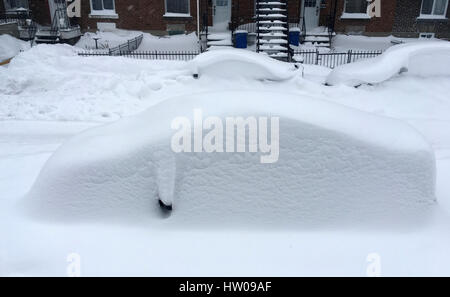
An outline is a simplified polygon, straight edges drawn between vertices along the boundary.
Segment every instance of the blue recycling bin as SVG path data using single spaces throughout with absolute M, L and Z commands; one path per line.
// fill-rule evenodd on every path
M 300 30 L 297 28 L 291 28 L 289 32 L 289 44 L 296 46 L 299 46 L 300 34 Z
M 247 42 L 248 32 L 244 30 L 239 30 L 235 32 L 235 47 L 238 48 L 244 49 L 247 48 Z

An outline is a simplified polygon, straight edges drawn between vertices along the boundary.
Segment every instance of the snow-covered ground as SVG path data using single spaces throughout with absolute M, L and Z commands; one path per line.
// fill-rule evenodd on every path
M 199 48 L 197 36 L 195 33 L 174 35 L 172 36 L 156 36 L 149 33 L 144 33 L 140 31 L 123 30 L 119 29 L 115 29 L 110 31 L 98 31 L 95 33 L 88 32 L 84 34 L 75 46 L 84 49 L 95 49 L 96 47 L 94 38 L 98 39 L 97 44 L 99 50 L 102 50 L 115 47 L 128 41 L 142 34 L 143 35 L 143 39 L 138 51 L 192 51 L 197 52 Z
M 372 37 L 357 35 L 351 35 L 337 34 L 333 39 L 332 45 L 334 50 L 338 52 L 345 52 L 349 50 L 383 50 L 383 51 L 396 44 L 400 43 L 423 42 L 436 41 L 440 39 L 432 38 L 428 39 L 422 38 L 401 38 L 393 36 L 381 37 Z
M 304 79 L 298 75 L 284 81 L 267 81 L 240 76 L 224 78 L 206 75 L 194 80 L 186 62 L 145 61 L 114 57 L 83 58 L 75 55 L 73 47 L 41 45 L 17 56 L 8 68 L 0 68 L 0 212 L 0 275 L 66 275 L 69 254 L 76 253 L 81 257 L 81 275 L 143 275 L 162 276 L 179 275 L 238 276 L 366 275 L 369 255 L 377 254 L 381 262 L 381 275 L 450 275 L 450 185 L 450 100 L 448 94 L 449 76 L 422 77 L 411 75 L 397 76 L 383 83 L 355 88 L 343 85 L 328 87 L 323 84 L 330 70 L 322 67 L 304 65 Z M 120 223 L 92 223 L 72 224 L 34 220 L 22 213 L 18 204 L 30 189 L 44 164 L 60 145 L 83 130 L 138 113 L 170 97 L 189 95 L 195 93 L 229 91 L 239 92 L 255 90 L 325 100 L 377 115 L 401 120 L 418 130 L 433 147 L 437 164 L 437 209 L 432 219 L 419 227 L 403 228 L 396 226 L 378 229 L 356 226 L 352 228 L 323 228 L 316 230 L 269 230 L 242 228 L 221 229 L 177 226 L 155 228 L 152 224 L 139 226 Z

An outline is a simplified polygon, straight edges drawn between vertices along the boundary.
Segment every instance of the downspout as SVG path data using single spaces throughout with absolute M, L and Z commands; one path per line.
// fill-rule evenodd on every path
M 201 45 L 200 28 L 200 0 L 198 0 L 196 1 L 197 9 L 197 30 L 198 42 L 200 48 Z

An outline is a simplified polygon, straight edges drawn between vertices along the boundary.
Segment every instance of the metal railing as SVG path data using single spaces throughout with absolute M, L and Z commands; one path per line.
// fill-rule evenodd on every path
M 0 13 L 0 23 L 12 23 L 25 24 L 25 23 L 27 19 L 31 19 L 31 15 L 29 11 L 12 11 L 10 12 Z
M 143 38 L 143 34 L 140 35 L 130 40 L 129 40 L 125 43 L 119 45 L 108 50 L 108 55 L 122 55 L 125 53 L 130 53 L 134 51 L 139 47 L 141 43 Z
M 17 23 L 19 31 L 26 32 L 26 36 L 23 36 L 23 39 L 29 40 L 33 40 L 35 36 L 37 28 L 36 23 L 32 19 L 31 11 L 13 11 L 0 14 L 0 24 Z
M 317 50 L 306 50 L 304 51 L 294 51 L 294 62 L 300 62 L 304 64 L 310 64 L 324 66 L 330 68 L 334 68 L 340 65 L 351 63 L 363 59 L 376 57 L 382 54 L 382 51 L 360 51 L 350 50 L 347 52 L 330 52 L 322 53 Z M 84 52 L 79 52 L 78 55 L 86 57 L 93 56 L 119 56 L 137 59 L 158 60 L 169 60 L 186 61 L 194 59 L 201 52 L 193 51 L 144 51 L 122 52 L 118 52 L 114 54 L 108 53 L 110 52 L 86 51 Z
M 159 60 L 168 60 L 187 61 L 193 59 L 200 54 L 200 52 L 194 51 L 158 51 L 146 51 L 120 52 L 116 52 L 112 54 L 108 52 L 95 52 L 91 51 L 83 52 L 79 52 L 78 55 L 86 57 L 93 56 L 118 56 L 132 58 L 136 59 Z
M 305 64 L 311 64 L 323 66 L 330 68 L 334 68 L 340 65 L 356 62 L 357 61 L 363 59 L 376 57 L 382 54 L 382 50 L 370 51 L 360 51 L 350 50 L 347 52 L 319 52 L 319 50 L 303 50 L 299 51 L 294 51 L 294 60 L 298 62 Z

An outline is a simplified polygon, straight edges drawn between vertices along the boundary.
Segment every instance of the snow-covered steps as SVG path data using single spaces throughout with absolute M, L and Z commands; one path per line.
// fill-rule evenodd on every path
M 36 33 L 35 38 L 35 42 L 38 44 L 46 43 L 51 44 L 59 43 L 59 37 L 58 32 L 49 27 L 41 27 Z
M 272 32 L 268 33 L 260 33 L 259 36 L 262 37 L 286 37 L 288 36 L 284 33 L 278 32 Z
M 288 39 L 289 34 L 288 15 L 288 4 L 286 0 L 275 1 L 257 0 L 256 12 L 257 30 L 257 51 L 268 54 L 270 57 L 281 60 L 286 60 L 289 58 Z
M 316 47 L 320 47 L 329 48 L 331 47 L 331 42 L 332 38 L 337 34 L 334 32 L 329 32 L 327 28 L 323 27 L 319 27 L 314 30 L 306 32 L 304 43 L 312 45 Z
M 258 30 L 263 31 L 285 31 L 289 30 L 285 27 L 281 26 L 262 26 L 258 27 Z
M 268 13 L 266 14 L 261 14 L 257 15 L 257 18 L 266 19 L 284 19 L 288 17 L 284 14 L 278 13 Z
M 207 47 L 208 49 L 214 46 L 215 47 L 229 47 L 233 46 L 232 38 L 230 32 L 222 32 L 218 33 L 214 33 L 208 34 L 207 39 Z

